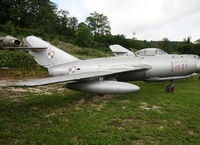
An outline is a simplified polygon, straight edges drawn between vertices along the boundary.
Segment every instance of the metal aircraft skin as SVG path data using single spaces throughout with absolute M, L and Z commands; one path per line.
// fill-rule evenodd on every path
M 200 72 L 200 60 L 199 56 L 195 55 L 170 55 L 164 52 L 162 49 L 152 48 L 141 50 L 135 54 L 132 51 L 128 52 L 132 55 L 117 55 L 113 57 L 98 58 L 85 60 L 81 60 L 61 50 L 47 42 L 35 36 L 29 36 L 23 39 L 23 43 L 27 46 L 29 53 L 33 56 L 37 63 L 47 68 L 51 77 L 39 79 L 17 82 L 10 86 L 36 86 L 45 85 L 64 82 L 68 82 L 64 87 L 80 91 L 92 93 L 103 94 L 117 94 L 135 92 L 141 89 L 140 87 L 133 84 L 127 83 L 127 81 L 151 81 L 174 80 L 183 79 L 191 77 L 195 74 L 192 73 Z
M 1 37 L 0 38 L 0 49 L 3 49 L 5 47 L 16 47 L 21 46 L 21 44 L 20 40 L 16 38 L 9 35 Z

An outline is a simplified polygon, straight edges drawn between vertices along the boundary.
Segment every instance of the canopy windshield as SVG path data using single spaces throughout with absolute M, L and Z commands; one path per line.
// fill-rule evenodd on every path
M 136 52 L 134 53 L 138 56 L 152 56 L 159 55 L 163 55 L 168 54 L 166 52 L 158 48 L 145 48 L 147 49 L 143 49 Z

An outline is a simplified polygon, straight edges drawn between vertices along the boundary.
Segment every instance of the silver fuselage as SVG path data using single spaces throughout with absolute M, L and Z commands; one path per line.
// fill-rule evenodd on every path
M 196 55 L 160 55 L 156 56 L 128 56 L 112 57 L 98 58 L 86 60 L 78 60 L 74 62 L 64 64 L 55 66 L 49 68 L 49 71 L 50 75 L 54 76 L 65 75 L 69 75 L 75 73 L 79 73 L 91 71 L 102 70 L 118 67 L 116 66 L 135 66 L 139 65 L 144 64 L 151 66 L 151 69 L 146 70 L 142 70 L 131 72 L 124 73 L 116 75 L 115 79 L 119 81 L 133 81 L 146 80 L 153 77 L 160 77 L 160 78 L 176 76 L 183 76 L 191 74 L 200 71 L 200 61 L 198 56 Z

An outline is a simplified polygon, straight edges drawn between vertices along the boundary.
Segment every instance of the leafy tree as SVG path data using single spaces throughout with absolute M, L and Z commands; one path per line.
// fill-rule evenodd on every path
M 87 26 L 84 22 L 80 22 L 78 25 L 78 29 L 79 29 L 83 26 Z
M 65 10 L 60 9 L 62 10 L 58 11 L 58 20 L 60 25 L 59 26 L 59 32 L 61 32 L 65 29 L 67 28 L 67 24 L 69 20 L 69 15 L 68 17 L 69 13 L 69 12 Z
M 69 12 L 65 10 L 62 10 L 58 11 L 58 23 L 59 21 L 58 26 L 59 27 L 58 30 L 59 34 L 64 35 L 70 37 L 75 37 L 75 33 L 78 28 L 78 21 L 76 17 L 69 17 Z
M 178 47 L 179 52 L 181 52 L 183 54 L 196 54 L 194 47 L 194 45 L 195 44 L 191 43 L 191 37 L 189 36 L 183 39 L 183 43 Z
M 183 42 L 190 43 L 191 43 L 191 39 L 193 39 L 189 36 L 185 38 L 184 37 Z
M 194 46 L 193 50 L 195 53 L 193 54 L 196 54 L 200 56 L 200 44 L 194 44 L 193 48 Z
M 169 39 L 165 37 L 165 38 L 162 39 L 162 41 L 167 42 L 169 42 Z
M 197 44 L 200 44 L 200 39 L 198 39 L 193 43 Z
M 160 41 L 160 48 L 168 53 L 170 53 L 172 51 L 170 46 L 170 42 L 168 38 L 167 39 L 166 37 L 161 40 L 163 41 Z
M 181 52 L 183 54 L 195 54 L 196 52 L 194 50 L 194 45 L 191 43 L 182 43 L 184 44 L 180 45 L 178 49 L 180 53 Z
M 68 26 L 67 24 L 68 28 L 69 28 L 75 31 L 78 27 L 78 21 L 76 17 L 69 17 Z
M 76 33 L 76 44 L 83 47 L 91 47 L 93 42 L 93 39 L 92 34 L 90 28 L 89 28 L 86 26 L 82 26 Z
M 137 50 L 145 48 L 145 45 L 143 41 L 132 39 L 128 39 L 128 44 L 130 45 L 126 48 L 131 48 L 135 50 Z
M 92 34 L 93 32 L 94 36 L 101 35 L 106 35 L 111 33 L 110 30 L 111 30 L 109 22 L 107 16 L 105 16 L 102 14 L 100 14 L 96 12 L 92 13 L 90 13 L 90 16 L 86 18 L 86 22 L 89 27 L 92 31 Z
M 113 35 L 113 39 L 112 44 L 118 44 L 126 48 L 130 48 L 130 44 L 128 40 L 129 39 L 126 39 L 125 35 Z
M 14 35 L 15 31 L 15 27 L 13 23 L 11 22 L 13 21 L 10 21 L 6 22 L 6 23 L 3 27 L 4 31 L 8 34 L 10 35 Z
M 69 20 L 67 24 L 67 31 L 65 35 L 67 35 L 71 37 L 75 37 L 75 34 L 78 28 L 78 21 L 76 17 L 69 17 Z
M 14 0 L 1 0 L 0 9 L 0 24 L 3 24 L 8 21 L 11 20 L 10 9 L 11 9 L 12 1 Z

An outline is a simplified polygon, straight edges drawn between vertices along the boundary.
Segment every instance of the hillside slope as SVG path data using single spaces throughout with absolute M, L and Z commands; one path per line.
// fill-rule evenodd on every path
M 44 77 L 48 76 L 48 71 L 44 68 L 38 65 L 32 56 L 27 52 L 20 50 L 8 51 L 10 50 L 1 50 L 0 53 L 0 80 L 5 79 L 15 78 L 18 79 L 26 77 L 31 78 L 40 77 Z M 112 56 L 112 55 L 108 48 L 103 49 L 87 48 L 78 47 L 78 46 L 68 43 L 66 43 L 62 41 L 55 40 L 50 43 L 61 49 L 81 59 L 88 59 L 92 58 L 103 57 Z

